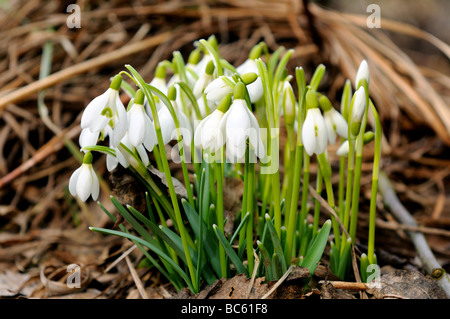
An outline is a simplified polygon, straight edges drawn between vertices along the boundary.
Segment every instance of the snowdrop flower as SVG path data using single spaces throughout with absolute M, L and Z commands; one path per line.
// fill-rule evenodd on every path
M 355 79 L 355 85 L 357 89 L 360 85 L 360 81 L 365 80 L 367 81 L 367 84 L 369 84 L 370 76 L 368 64 L 366 60 L 362 60 L 358 69 Z
M 69 190 L 72 196 L 78 196 L 84 203 L 91 195 L 93 200 L 97 200 L 99 193 L 99 182 L 95 172 L 94 171 L 92 165 L 93 157 L 91 152 L 87 152 L 84 157 L 81 167 L 74 171 L 69 181 Z
M 213 81 L 214 77 L 213 76 L 214 68 L 214 64 L 211 60 L 207 65 L 207 66 L 204 73 L 200 74 L 199 78 L 196 82 L 193 89 L 193 93 L 194 95 L 197 99 L 202 96 L 204 90 L 207 86 L 207 85 Z
M 305 150 L 310 157 L 315 153 L 318 155 L 322 153 L 326 150 L 328 137 L 327 134 L 327 130 L 325 122 L 320 110 L 318 107 L 319 104 L 316 92 L 312 91 L 308 91 L 306 95 L 306 102 L 307 112 L 305 120 L 303 124 L 302 131 L 302 138 Z
M 203 149 L 208 150 L 213 154 L 222 147 L 224 143 L 223 139 L 219 135 L 223 133 L 219 129 L 221 121 L 223 117 L 229 108 L 231 104 L 231 98 L 232 94 L 230 93 L 223 98 L 219 104 L 218 108 L 200 122 L 195 131 L 194 138 L 194 145 Z
M 235 83 L 231 76 L 220 76 L 215 79 L 203 90 L 206 95 L 206 99 L 212 103 L 220 103 L 221 99 L 230 93 L 233 93 Z
M 155 145 L 157 140 L 153 122 L 145 110 L 144 103 L 144 94 L 141 90 L 137 90 L 135 97 L 134 102 L 130 109 L 127 113 L 128 125 L 128 138 L 131 144 L 136 147 L 143 144 L 148 151 L 152 151 Z
M 342 115 L 334 108 L 329 100 L 326 96 L 322 95 L 319 99 L 319 104 L 322 109 L 327 131 L 328 140 L 330 144 L 334 145 L 336 141 L 337 135 L 347 139 L 348 137 L 348 126 L 346 121 Z
M 361 125 L 361 122 L 365 112 L 366 106 L 366 95 L 365 90 L 363 86 L 360 86 L 358 90 L 355 93 L 354 97 L 353 106 L 351 110 L 349 125 L 351 126 L 351 132 L 353 136 L 357 136 L 359 133 Z
M 336 152 L 337 155 L 342 157 L 343 156 L 347 156 L 349 152 L 349 141 L 347 140 L 345 140 L 341 145 Z M 363 137 L 363 141 L 364 145 L 365 145 L 369 143 L 373 140 L 375 136 L 374 132 L 370 131 L 368 131 L 364 133 Z M 359 140 L 357 139 L 355 144 L 355 148 L 357 144 L 358 146 L 358 142 Z
M 294 125 L 296 118 L 296 102 L 294 93 L 291 85 L 288 78 L 284 81 L 282 89 L 282 93 L 279 98 L 279 107 L 283 113 L 286 125 L 290 126 Z
M 168 93 L 168 97 L 171 101 L 174 110 L 178 120 L 180 129 L 180 132 L 183 137 L 183 141 L 186 146 L 190 145 L 192 138 L 192 128 L 189 119 L 182 109 L 178 102 L 176 97 L 178 96 L 175 86 L 170 86 Z M 177 138 L 177 130 L 174 119 L 170 111 L 164 103 L 158 111 L 158 116 L 164 145 L 168 144 L 172 140 Z
M 130 141 L 127 133 L 123 138 L 120 143 L 118 147 L 114 148 L 116 156 L 113 156 L 109 153 L 106 158 L 106 165 L 109 172 L 115 169 L 119 163 L 125 168 L 127 168 L 131 165 L 132 167 L 136 167 L 139 165 L 136 160 L 127 150 L 137 153 L 138 156 L 144 165 L 148 166 L 150 162 L 147 152 L 144 146 L 141 144 L 137 146 L 133 146 Z
M 126 131 L 126 113 L 125 108 L 119 97 L 119 89 L 121 84 L 122 78 L 120 75 L 116 75 L 113 80 L 109 88 L 106 92 L 92 100 L 85 109 L 81 119 L 81 129 L 88 129 L 93 133 L 103 131 L 108 124 L 114 130 L 110 136 L 113 145 L 117 146 Z
M 83 150 L 84 147 L 88 146 L 92 146 L 96 145 L 98 140 L 101 133 L 102 132 L 92 132 L 88 129 L 83 129 L 80 134 L 79 139 L 79 144 L 82 150 Z
M 226 114 L 223 117 L 220 123 L 219 145 L 223 142 L 223 137 L 225 137 L 226 145 L 226 153 L 227 157 L 231 162 L 238 161 L 242 161 L 245 155 L 246 145 L 247 138 L 253 151 L 257 157 L 262 158 L 265 156 L 265 151 L 260 134 L 260 129 L 256 118 L 249 109 L 245 100 L 244 101 L 245 91 L 245 83 L 239 82 L 235 85 L 234 92 L 234 100 Z
M 257 65 L 255 61 L 258 57 L 259 58 L 262 52 L 262 45 L 260 44 L 254 47 L 251 51 L 248 58 L 241 65 L 236 68 L 237 73 L 241 75 L 247 73 L 253 72 L 259 74 Z M 247 88 L 250 98 L 251 103 L 257 102 L 263 95 L 263 90 L 262 81 L 259 75 L 256 80 L 252 83 L 247 86 Z

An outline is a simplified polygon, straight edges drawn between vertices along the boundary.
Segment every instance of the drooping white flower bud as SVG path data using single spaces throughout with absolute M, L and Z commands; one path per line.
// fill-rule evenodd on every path
M 99 193 L 99 182 L 96 174 L 93 169 L 92 164 L 93 158 L 91 152 L 87 152 L 84 157 L 81 167 L 74 171 L 70 178 L 69 183 L 69 191 L 72 196 L 77 196 L 84 202 L 89 198 L 87 197 L 92 196 L 93 200 L 97 200 Z

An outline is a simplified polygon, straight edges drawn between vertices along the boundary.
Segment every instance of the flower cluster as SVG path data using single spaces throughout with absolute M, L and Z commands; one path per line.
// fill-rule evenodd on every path
M 142 164 L 146 167 L 150 164 L 148 152 L 152 152 L 158 144 L 158 129 L 164 146 L 174 140 L 183 140 L 184 148 L 188 151 L 204 151 L 214 155 L 224 149 L 228 161 L 234 163 L 244 161 L 247 148 L 252 157 L 262 159 L 267 155 L 259 124 L 264 118 L 257 119 L 253 111 L 259 106 L 264 107 L 265 102 L 263 85 L 257 64 L 261 58 L 264 47 L 263 43 L 256 45 L 243 63 L 235 68 L 227 63 L 225 67 L 219 64 L 221 60 L 209 48 L 217 48 L 216 38 L 212 37 L 207 41 L 208 47 L 198 41 L 186 64 L 175 55 L 172 61 L 163 61 L 158 64 L 154 76 L 145 89 L 141 87 L 136 91 L 124 86 L 122 75 L 116 75 L 107 90 L 88 104 L 81 118 L 82 131 L 79 138 L 80 149 L 85 152 L 87 157 L 81 168 L 74 173 L 71 180 L 70 192 L 84 201 L 91 195 L 94 200 L 98 195 L 98 182 L 92 168 L 92 156 L 90 152 L 95 150 L 106 152 L 106 168 L 112 172 L 119 164 L 125 168 Z M 334 144 L 338 135 L 347 140 L 349 134 L 355 134 L 364 112 L 364 88 L 360 87 L 355 96 L 351 115 L 349 119 L 343 117 L 332 105 L 326 96 L 311 90 L 306 95 L 306 115 L 302 128 L 302 139 L 307 155 L 322 154 L 329 143 Z M 284 113 L 286 125 L 298 125 L 296 115 L 298 107 L 288 75 L 279 85 L 277 112 Z M 367 63 L 363 62 L 358 73 L 357 80 L 368 79 Z M 124 90 L 131 98 L 126 108 L 120 97 L 120 90 Z M 109 138 L 109 147 L 100 148 L 96 147 L 98 142 L 102 142 Z M 348 120 L 352 128 L 348 130 Z M 173 76 L 167 78 L 169 71 Z

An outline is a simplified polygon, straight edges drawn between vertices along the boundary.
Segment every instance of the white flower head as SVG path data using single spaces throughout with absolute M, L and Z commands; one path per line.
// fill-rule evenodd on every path
M 92 100 L 85 109 L 81 119 L 81 129 L 88 129 L 93 133 L 103 131 L 108 125 L 113 128 L 113 132 L 110 136 L 113 145 L 117 146 L 120 141 L 126 132 L 126 113 L 125 108 L 119 97 L 119 90 L 122 79 L 121 75 L 116 75 L 111 83 L 110 88 L 101 95 Z
M 342 136 L 340 137 L 348 138 L 348 125 L 346 121 L 342 115 L 335 109 L 333 107 L 331 103 L 327 97 L 323 95 L 319 99 L 319 104 L 323 111 L 323 116 L 326 124 L 328 140 L 330 144 L 334 145 L 336 141 L 337 135 Z
M 306 97 L 307 108 L 307 112 L 305 120 L 303 124 L 302 131 L 302 139 L 304 146 L 305 150 L 309 156 L 312 156 L 314 153 L 318 155 L 322 153 L 326 150 L 328 138 L 327 134 L 327 130 L 326 126 L 325 121 L 318 106 L 318 101 L 317 94 L 312 91 L 308 91 Z
M 261 78 L 258 76 L 255 81 L 247 85 L 247 89 L 248 91 L 251 103 L 254 103 L 260 100 L 263 95 L 264 92 Z M 248 73 L 255 73 L 259 76 L 258 68 L 256 63 L 254 59 L 248 58 L 246 61 L 236 68 L 236 71 L 241 75 Z
M 238 82 L 235 87 L 234 94 L 234 99 L 229 109 L 223 117 L 220 123 L 219 145 L 223 143 L 223 137 L 225 138 L 226 146 L 226 154 L 228 159 L 232 162 L 242 161 L 245 155 L 246 145 L 247 138 L 248 139 L 253 153 L 261 159 L 265 156 L 265 149 L 260 134 L 260 128 L 256 118 L 251 111 L 250 111 L 244 98 L 245 86 L 243 82 Z
M 157 141 L 156 138 L 156 134 L 153 122 L 152 120 L 146 112 L 144 105 L 144 93 L 139 89 L 136 93 L 134 103 L 130 109 L 127 113 L 128 133 L 128 138 L 131 144 L 136 147 L 143 144 L 148 151 L 152 151 Z
M 351 125 L 351 132 L 354 136 L 358 135 L 360 128 L 362 119 L 364 115 L 366 107 L 366 95 L 365 88 L 362 86 L 355 92 L 353 104 L 350 117 L 349 125 Z
M 208 150 L 212 153 L 214 153 L 222 147 L 225 141 L 221 136 L 220 123 L 226 112 L 229 108 L 231 104 L 231 93 L 223 98 L 220 103 L 217 109 L 213 111 L 210 115 L 206 116 L 198 125 L 195 131 L 194 138 L 194 145 L 203 149 Z
M 369 83 L 370 77 L 369 68 L 368 64 L 366 60 L 362 60 L 358 69 L 355 79 L 355 87 L 358 88 L 360 84 L 360 81 L 365 79 L 367 82 L 368 85 Z
M 99 193 L 99 182 L 96 174 L 93 169 L 92 164 L 92 156 L 91 152 L 87 152 L 84 157 L 82 166 L 75 170 L 70 178 L 69 183 L 69 191 L 72 196 L 78 196 L 84 203 L 91 195 L 93 200 L 97 200 Z
M 232 77 L 228 76 L 220 76 L 215 79 L 203 90 L 206 95 L 206 99 L 213 103 L 219 103 L 223 97 L 230 93 L 233 93 L 235 83 Z

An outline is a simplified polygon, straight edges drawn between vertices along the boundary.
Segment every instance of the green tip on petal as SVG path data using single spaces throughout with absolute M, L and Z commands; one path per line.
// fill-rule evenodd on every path
M 326 112 L 332 109 L 333 107 L 330 101 L 325 95 L 321 95 L 319 99 L 319 103 L 321 108 L 323 111 L 324 112 Z
M 222 98 L 217 108 L 217 109 L 223 113 L 227 112 L 232 102 L 232 94 L 230 93 L 228 94 Z
M 155 76 L 156 78 L 165 79 L 166 77 L 166 68 L 165 64 L 160 63 L 157 67 L 155 72 Z
M 209 75 L 212 75 L 214 71 L 215 66 L 212 60 L 210 61 L 209 61 L 205 69 L 205 73 Z
M 120 89 L 122 81 L 122 76 L 118 74 L 119 75 L 114 76 L 114 77 L 110 85 L 110 88 L 118 91 Z
M 319 104 L 319 102 L 316 91 L 309 90 L 308 91 L 306 94 L 306 105 L 307 109 L 318 108 Z
M 93 160 L 93 156 L 91 152 L 89 150 L 84 156 L 83 160 L 83 164 L 92 164 Z
M 244 74 L 241 76 L 242 81 L 246 84 L 244 85 L 248 85 L 254 82 L 258 77 L 259 76 L 255 73 L 253 72 L 249 72 Z
M 145 96 L 141 89 L 140 89 L 138 90 L 137 91 L 135 95 L 134 102 L 136 104 L 142 105 L 144 104 L 144 100 Z
M 242 82 L 237 82 L 234 88 L 234 98 L 237 99 L 243 99 L 245 98 L 245 94 L 246 88 L 244 83 Z

